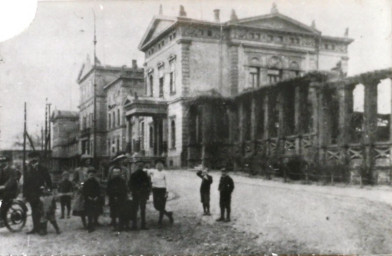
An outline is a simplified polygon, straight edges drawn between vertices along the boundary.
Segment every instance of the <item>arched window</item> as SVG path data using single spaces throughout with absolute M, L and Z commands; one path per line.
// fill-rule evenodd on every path
M 175 121 L 176 120 L 172 119 L 170 125 L 171 123 L 171 148 L 174 149 L 176 148 L 176 126 Z

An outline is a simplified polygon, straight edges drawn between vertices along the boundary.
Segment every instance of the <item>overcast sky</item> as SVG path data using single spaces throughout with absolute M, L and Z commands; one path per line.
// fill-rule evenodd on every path
M 308 25 L 315 19 L 317 28 L 323 35 L 343 36 L 345 29 L 349 26 L 349 36 L 355 40 L 349 48 L 349 75 L 382 68 L 391 67 L 391 1 L 387 0 L 274 0 L 230 0 L 154 1 L 144 0 L 142 1 L 54 1 L 38 2 L 35 17 L 30 26 L 17 36 L 0 43 L 0 148 L 6 148 L 12 145 L 15 135 L 23 132 L 23 103 L 27 101 L 28 111 L 28 130 L 32 133 L 38 132 L 44 121 L 45 97 L 52 105 L 52 109 L 68 110 L 77 110 L 79 92 L 76 80 L 79 71 L 87 55 L 93 56 L 93 9 L 96 14 L 97 37 L 98 41 L 97 54 L 103 64 L 112 65 L 131 65 L 133 59 L 137 59 L 139 66 L 143 64 L 144 56 L 137 48 L 138 44 L 153 16 L 157 14 L 161 3 L 164 15 L 177 16 L 180 3 L 184 6 L 188 17 L 213 20 L 213 9 L 221 9 L 221 21 L 229 20 L 231 9 L 235 9 L 239 18 L 266 14 L 270 12 L 272 2 L 276 3 L 280 12 Z M 29 17 L 17 7 L 18 12 L 11 16 L 16 18 L 18 13 L 23 17 Z M 18 25 L 11 20 L 7 23 L 7 28 Z M 5 31 L 4 26 L 0 30 L 0 37 Z

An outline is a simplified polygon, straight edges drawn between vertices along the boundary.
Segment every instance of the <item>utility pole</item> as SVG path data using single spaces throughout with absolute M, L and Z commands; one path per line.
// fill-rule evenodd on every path
M 47 122 L 47 99 L 46 97 L 45 104 L 45 123 L 44 138 L 44 157 L 46 160 L 47 154 L 47 127 L 48 129 Z
M 41 126 L 41 151 L 45 150 L 44 149 L 44 133 L 43 126 Z
M 97 120 L 96 115 L 96 89 L 97 85 L 96 84 L 96 58 L 97 60 L 96 53 L 96 46 L 97 42 L 96 35 L 96 18 L 94 10 L 93 9 L 94 25 L 94 35 L 93 39 L 94 51 L 94 59 L 93 63 L 94 67 L 93 66 L 94 71 L 93 78 L 93 151 L 93 166 L 97 168 L 96 149 L 96 123 Z
M 51 112 L 51 105 L 50 103 L 46 104 L 48 105 L 48 150 L 50 154 L 51 151 L 51 124 L 50 120 Z
M 26 141 L 27 125 L 26 123 L 27 117 L 26 102 L 24 102 L 24 124 L 23 141 L 23 170 L 22 168 L 23 176 L 23 192 L 24 196 L 25 196 L 26 172 Z

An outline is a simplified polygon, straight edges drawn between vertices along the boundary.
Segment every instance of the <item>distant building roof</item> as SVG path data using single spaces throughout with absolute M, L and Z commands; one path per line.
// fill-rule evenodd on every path
M 79 117 L 79 113 L 77 111 L 59 110 L 54 110 L 52 114 L 52 116 L 51 121 L 55 121 L 56 119 L 63 118 L 75 119 L 76 121 Z

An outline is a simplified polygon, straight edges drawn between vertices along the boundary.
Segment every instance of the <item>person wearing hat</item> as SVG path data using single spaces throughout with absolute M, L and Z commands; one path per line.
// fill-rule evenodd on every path
M 113 169 L 112 178 L 108 181 L 107 186 L 107 194 L 109 198 L 110 216 L 112 220 L 111 224 L 114 226 L 114 231 L 121 231 L 124 226 L 124 224 L 120 215 L 121 209 L 125 203 L 127 196 L 128 189 L 125 180 L 121 174 L 121 170 L 117 168 Z M 117 218 L 120 221 L 117 224 Z
M 128 185 L 131 192 L 135 207 L 136 207 L 135 211 L 136 213 L 134 217 L 133 225 L 132 229 L 137 229 L 137 213 L 140 207 L 141 225 L 141 229 L 148 229 L 146 225 L 145 215 L 146 205 L 148 199 L 151 191 L 151 181 L 147 173 L 143 169 L 144 165 L 143 161 L 138 160 L 135 164 L 136 171 L 131 174 Z
M 60 219 L 64 219 L 65 213 L 65 208 L 67 208 L 67 218 L 70 218 L 71 206 L 71 201 L 73 190 L 73 185 L 71 181 L 69 179 L 69 173 L 65 170 L 62 174 L 62 179 L 59 185 L 60 200 L 61 208 L 61 215 Z
M 156 163 L 156 169 L 150 169 L 148 173 L 149 173 L 152 182 L 153 204 L 155 209 L 159 212 L 159 216 L 158 225 L 161 226 L 162 224 L 163 216 L 168 216 L 170 223 L 174 223 L 173 217 L 173 213 L 169 212 L 165 209 L 167 197 L 167 184 L 166 173 L 163 169 L 164 166 L 163 161 L 159 160 Z
M 41 193 L 41 186 L 51 191 L 52 187 L 52 183 L 50 175 L 46 167 L 41 164 L 40 160 L 40 156 L 38 152 L 33 151 L 29 153 L 28 158 L 29 163 L 28 163 L 23 192 L 24 196 L 29 203 L 31 207 L 33 224 L 33 229 L 26 234 L 34 234 L 39 233 L 40 227 L 40 202 L 39 198 Z
M 91 168 L 88 172 L 87 179 L 83 184 L 82 193 L 83 196 L 85 201 L 85 213 L 87 216 L 88 222 L 87 226 L 89 232 L 93 232 L 95 229 L 96 223 L 96 219 L 97 221 L 100 210 L 100 194 L 101 196 L 100 186 L 98 182 L 95 177 L 95 170 Z
M 213 179 L 211 175 L 208 174 L 208 168 L 203 169 L 205 170 L 198 170 L 197 174 L 202 180 L 200 188 L 201 204 L 202 202 L 204 213 L 204 215 L 210 215 L 210 189 L 212 182 L 213 184 Z
M 219 186 L 218 189 L 220 193 L 220 209 L 221 215 L 219 219 L 216 220 L 218 221 L 224 221 L 229 222 L 230 220 L 231 206 L 231 195 L 234 189 L 234 184 L 233 180 L 227 173 L 227 169 L 223 168 L 224 169 L 221 169 L 222 174 L 220 180 Z M 224 214 L 226 210 L 226 219 L 224 218 Z
M 110 180 L 112 178 L 114 169 L 118 169 L 120 170 L 120 174 L 124 179 L 126 182 L 127 183 L 130 177 L 130 171 L 128 167 L 127 166 L 127 161 L 126 163 L 127 157 L 125 154 L 119 154 L 121 155 L 117 155 L 111 162 L 111 166 L 109 167 L 108 176 L 108 180 Z

